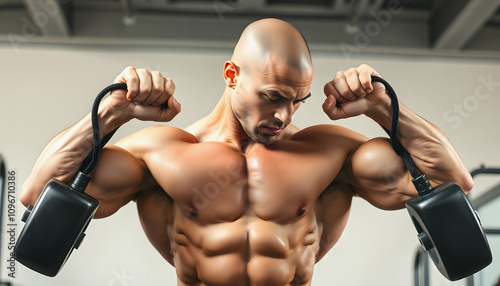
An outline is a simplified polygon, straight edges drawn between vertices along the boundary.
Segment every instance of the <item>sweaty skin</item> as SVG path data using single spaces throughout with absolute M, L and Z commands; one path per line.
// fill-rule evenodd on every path
M 314 264 L 320 260 L 338 240 L 347 222 L 353 195 L 357 194 L 379 208 L 394 209 L 403 207 L 406 200 L 416 194 L 404 165 L 385 138 L 370 139 L 349 129 L 333 125 L 314 126 L 301 130 L 291 124 L 292 116 L 310 92 L 313 70 L 309 50 L 300 32 L 288 23 L 274 19 L 264 19 L 251 24 L 246 28 L 236 46 L 231 60 L 225 63 L 223 71 L 226 88 L 218 104 L 210 114 L 183 130 L 168 126 L 155 126 L 144 129 L 104 148 L 86 191 L 101 202 L 96 217 L 107 217 L 132 200 L 136 202 L 141 223 L 149 240 L 162 256 L 176 268 L 178 285 L 311 285 Z M 145 120 L 170 121 L 180 110 L 180 105 L 173 97 L 174 83 L 158 73 L 129 67 L 118 76 L 116 82 L 127 82 L 129 92 L 115 91 L 100 106 L 100 123 L 104 134 L 134 118 Z M 412 155 L 418 168 L 427 174 L 434 184 L 444 181 L 456 181 L 466 192 L 472 188 L 471 178 L 449 141 L 440 130 L 401 105 L 400 141 Z M 370 83 L 370 75 L 379 75 L 371 67 L 364 65 L 337 74 L 325 87 L 326 98 L 323 109 L 332 120 L 364 114 L 386 128 L 390 128 L 390 105 L 382 85 Z M 90 150 L 92 142 L 89 116 L 57 136 L 44 149 L 22 191 L 21 201 L 26 205 L 33 204 L 47 181 L 53 177 L 69 181 Z M 163 102 L 168 102 L 169 110 L 160 108 Z

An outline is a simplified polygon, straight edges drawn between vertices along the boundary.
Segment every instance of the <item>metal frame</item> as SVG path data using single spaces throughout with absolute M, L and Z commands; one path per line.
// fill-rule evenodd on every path
M 500 4 L 500 0 L 446 0 L 434 14 L 431 20 L 431 38 L 433 47 L 437 49 L 445 49 L 458 50 L 465 46 L 493 15 Z

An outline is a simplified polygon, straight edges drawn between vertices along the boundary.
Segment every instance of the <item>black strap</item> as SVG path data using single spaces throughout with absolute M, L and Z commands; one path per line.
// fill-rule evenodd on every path
M 378 82 L 382 83 L 385 87 L 389 96 L 391 99 L 393 111 L 391 130 L 389 131 L 384 128 L 389 135 L 392 147 L 396 153 L 402 157 L 403 161 L 408 169 L 411 175 L 414 179 L 420 176 L 418 172 L 410 155 L 397 139 L 397 130 L 399 118 L 399 105 L 397 97 L 395 92 L 388 82 L 381 78 L 376 76 L 372 76 L 372 82 Z
M 118 128 L 112 131 L 108 134 L 101 140 L 98 122 L 98 108 L 101 101 L 106 94 L 114 90 L 120 89 L 127 90 L 127 85 L 124 83 L 115 83 L 105 88 L 99 93 L 94 102 L 92 109 L 91 119 L 92 123 L 93 137 L 93 150 L 87 157 L 82 164 L 81 172 L 85 174 L 89 174 L 95 166 L 100 150 L 104 147 L 114 134 Z

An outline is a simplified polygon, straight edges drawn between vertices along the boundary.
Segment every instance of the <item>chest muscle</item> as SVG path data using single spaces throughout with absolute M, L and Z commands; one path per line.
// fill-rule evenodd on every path
M 227 221 L 233 221 L 246 214 L 253 214 L 265 220 L 290 220 L 311 209 L 316 199 L 335 177 L 342 165 L 343 158 L 326 158 L 319 153 L 300 144 L 282 146 L 278 145 L 272 148 L 257 144 L 250 146 L 242 153 L 222 143 L 206 143 L 187 144 L 171 157 L 159 155 L 147 162 L 152 174 L 157 182 L 178 205 L 183 214 L 193 219 L 208 223 Z

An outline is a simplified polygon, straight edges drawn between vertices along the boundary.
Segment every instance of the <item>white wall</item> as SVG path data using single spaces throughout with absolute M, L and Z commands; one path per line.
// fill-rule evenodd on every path
M 169 124 L 184 127 L 209 112 L 217 101 L 224 88 L 221 72 L 223 63 L 230 55 L 230 51 L 160 50 L 156 49 L 131 50 L 115 48 L 90 48 L 23 46 L 17 51 L 4 44 L 0 49 L 0 151 L 7 160 L 8 169 L 17 171 L 19 185 L 26 179 L 38 155 L 46 143 L 60 131 L 77 121 L 89 111 L 94 98 L 101 89 L 112 82 L 117 74 L 127 65 L 157 69 L 173 79 L 177 86 L 176 96 L 183 105 L 183 112 Z M 350 62 L 341 54 L 314 54 L 315 76 L 311 92 L 314 96 L 295 114 L 294 123 L 301 127 L 330 122 L 320 109 L 324 98 L 323 85 L 335 75 L 336 71 L 365 63 L 372 65 L 391 83 L 404 103 L 419 114 L 437 125 L 448 135 L 469 169 L 477 168 L 480 163 L 500 167 L 500 153 L 498 149 L 500 138 L 500 66 L 495 62 L 417 57 L 413 58 L 366 56 L 353 57 Z M 176 285 L 175 270 L 157 254 L 144 235 L 138 220 L 133 202 L 110 218 L 92 221 L 86 239 L 79 250 L 74 252 L 60 274 L 54 278 L 48 278 L 35 273 L 18 264 L 14 285 L 49 285 L 53 286 L 72 285 Z M 414 254 L 418 246 L 415 231 L 405 210 L 389 212 L 378 210 L 360 199 L 354 199 L 350 221 L 340 241 L 316 267 L 314 285 L 411 285 Z M 384 135 L 381 129 L 365 116 L 336 122 L 371 137 Z M 113 140 L 149 125 L 143 122 L 131 122 L 121 128 Z M 480 89 L 481 94 L 491 91 L 489 98 L 477 99 L 476 89 L 482 85 L 481 78 L 490 78 L 498 84 Z M 7 247 L 5 239 L 1 248 L 1 278 L 6 278 L 7 272 L 5 264 Z M 480 193 L 488 185 L 498 180 L 492 179 L 479 182 L 473 192 Z M 469 110 L 461 115 L 453 111 L 454 105 L 465 104 Z M 19 220 L 24 208 L 18 203 L 17 216 Z M 17 231 L 21 231 L 22 223 L 18 222 Z M 442 281 L 440 285 L 452 284 Z M 119 280 L 126 276 L 129 280 Z

